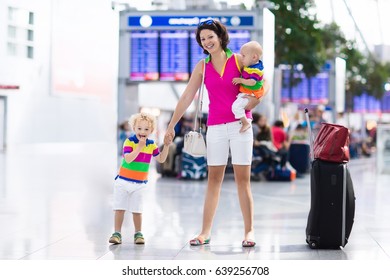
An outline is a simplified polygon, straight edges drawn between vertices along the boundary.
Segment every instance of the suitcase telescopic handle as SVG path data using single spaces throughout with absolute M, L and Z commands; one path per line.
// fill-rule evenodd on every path
M 314 160 L 313 147 L 314 143 L 312 142 L 314 141 L 313 138 L 311 126 L 310 121 L 309 113 L 308 108 L 306 108 L 304 109 L 306 120 L 308 131 L 309 142 L 310 150 L 310 161 L 312 162 Z

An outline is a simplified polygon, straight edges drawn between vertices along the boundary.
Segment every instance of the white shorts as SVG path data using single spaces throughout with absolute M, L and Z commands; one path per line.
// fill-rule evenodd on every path
M 251 165 L 252 161 L 253 143 L 253 130 L 249 129 L 242 133 L 239 132 L 242 125 L 240 121 L 237 121 L 224 124 L 208 126 L 206 138 L 207 144 L 207 164 L 210 166 L 216 166 L 227 165 L 230 149 L 232 164 L 237 165 Z
M 120 178 L 116 178 L 114 185 L 113 204 L 113 210 L 126 210 L 133 213 L 142 213 L 143 207 L 143 194 L 146 189 L 148 184 L 142 183 L 137 183 L 129 181 L 124 180 Z

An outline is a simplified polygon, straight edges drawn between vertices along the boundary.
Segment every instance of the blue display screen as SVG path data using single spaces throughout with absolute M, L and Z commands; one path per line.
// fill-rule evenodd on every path
M 200 47 L 195 38 L 195 34 L 193 31 L 190 35 L 190 71 L 192 72 L 196 65 L 200 60 L 205 58 L 208 55 L 203 53 L 203 49 Z
M 311 99 L 312 103 L 321 104 L 325 104 L 328 102 L 329 82 L 329 75 L 327 72 L 323 72 L 318 74 L 310 80 L 311 84 L 311 90 L 310 88 L 311 96 L 310 100 Z
M 189 76 L 189 62 L 188 58 L 189 54 L 189 35 L 187 31 L 161 31 L 160 34 L 160 56 L 160 81 L 179 81 L 188 80 Z
M 157 31 L 139 31 L 130 33 L 130 79 L 134 81 L 138 81 L 159 80 L 159 73 L 158 66 L 159 56 L 158 45 L 159 35 Z
M 239 53 L 241 46 L 251 40 L 251 35 L 249 31 L 247 30 L 237 30 L 233 31 L 230 31 L 229 34 L 230 41 L 228 47 L 230 49 L 234 52 L 237 53 Z
M 169 30 L 159 31 L 155 30 L 143 31 L 130 31 L 130 70 L 129 77 L 130 81 L 187 81 L 196 64 L 208 55 L 203 53 L 203 49 L 199 46 L 196 40 L 194 31 L 186 30 Z M 233 52 L 239 52 L 241 45 L 247 42 L 251 39 L 251 34 L 249 30 L 235 30 L 229 31 L 230 43 L 228 46 Z
M 281 101 L 284 102 L 292 102 L 302 104 L 327 104 L 329 100 L 329 72 L 322 72 L 318 73 L 315 77 L 307 78 L 303 72 L 294 72 L 293 74 L 294 80 L 299 79 L 299 81 L 290 88 L 290 71 L 285 69 L 282 73 L 282 78 Z
M 231 27 L 241 27 L 254 29 L 254 15 L 244 16 L 220 16 L 216 15 L 202 16 L 188 16 L 184 15 L 172 16 L 151 15 L 145 14 L 146 15 L 129 16 L 127 21 L 128 27 L 133 28 L 157 28 L 161 27 L 166 28 L 173 28 L 182 27 L 186 28 L 191 27 L 196 27 L 199 23 L 207 19 L 211 18 L 219 21 L 226 26 Z

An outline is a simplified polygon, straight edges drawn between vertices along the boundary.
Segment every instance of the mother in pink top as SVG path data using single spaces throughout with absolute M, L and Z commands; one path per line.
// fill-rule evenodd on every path
M 207 148 L 208 182 L 203 214 L 203 223 L 202 230 L 198 236 L 190 241 L 190 246 L 197 246 L 210 243 L 211 228 L 220 196 L 221 189 L 230 150 L 240 205 L 244 222 L 244 233 L 242 247 L 255 247 L 253 221 L 253 200 L 250 182 L 250 175 L 252 158 L 253 136 L 252 128 L 240 134 L 241 125 L 239 120 L 234 117 L 231 108 L 239 92 L 239 85 L 232 84 L 233 78 L 240 77 L 243 66 L 240 55 L 234 54 L 227 48 L 229 37 L 226 27 L 219 22 L 211 19 L 199 23 L 196 32 L 196 40 L 207 56 L 204 72 L 203 71 L 204 60 L 199 61 L 195 67 L 185 91 L 179 100 L 167 129 L 166 137 L 173 139 L 175 126 L 192 102 L 202 82 L 203 73 L 205 73 L 204 83 L 207 89 L 210 102 L 207 124 L 208 128 L 206 138 Z M 246 113 L 247 119 L 252 119 L 250 110 L 261 102 L 254 97 L 248 96 L 249 100 Z M 265 92 L 269 89 L 269 85 L 265 82 L 263 87 Z

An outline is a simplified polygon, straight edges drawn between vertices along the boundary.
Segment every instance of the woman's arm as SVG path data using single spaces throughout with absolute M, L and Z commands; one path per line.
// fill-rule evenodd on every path
M 191 104 L 194 98 L 196 93 L 201 85 L 202 81 L 203 69 L 204 62 L 202 60 L 197 63 L 191 75 L 190 79 L 184 91 L 177 104 L 174 112 L 167 129 L 166 134 L 169 134 L 173 139 L 175 135 L 174 128 L 187 109 Z
M 262 98 L 264 98 L 265 95 L 268 94 L 269 90 L 270 90 L 270 86 L 267 80 L 265 78 L 263 85 L 264 92 L 263 96 L 259 99 L 255 98 L 257 97 L 247 95 L 245 96 L 244 97 L 244 98 L 248 98 L 249 101 L 246 107 L 245 106 L 245 110 L 251 110 L 255 108 L 260 102 Z

